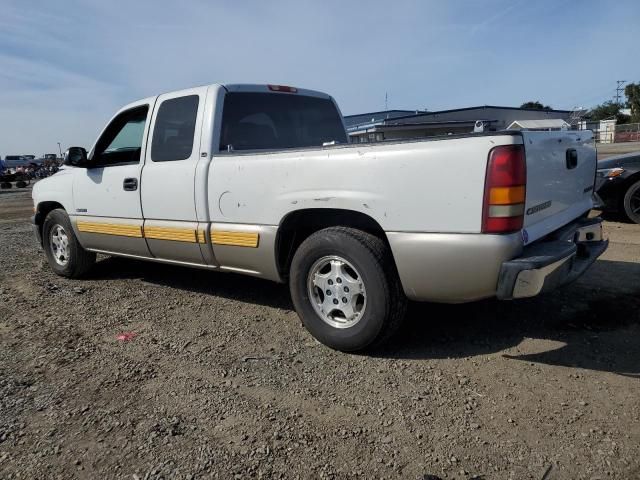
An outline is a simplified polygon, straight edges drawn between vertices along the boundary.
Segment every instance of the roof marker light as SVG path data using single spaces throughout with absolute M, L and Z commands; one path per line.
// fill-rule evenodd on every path
M 275 85 L 269 84 L 268 86 L 269 90 L 276 92 L 294 93 L 298 93 L 298 89 L 294 87 L 281 85 Z

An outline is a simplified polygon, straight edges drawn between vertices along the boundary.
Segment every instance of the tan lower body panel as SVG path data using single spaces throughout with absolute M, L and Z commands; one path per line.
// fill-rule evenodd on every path
M 84 216 L 73 216 L 71 219 L 81 244 L 85 249 L 116 250 L 126 254 L 149 256 L 147 244 L 143 236 L 142 226 L 143 222 L 142 219 L 131 219 L 111 218 Z
M 86 248 L 144 257 L 152 256 L 159 260 L 217 266 L 224 270 L 236 271 L 277 281 L 281 280 L 276 264 L 275 245 L 278 226 L 268 226 L 244 224 L 212 223 L 207 232 L 204 224 L 198 222 L 180 221 L 113 219 L 106 221 L 92 218 L 87 220 L 76 220 L 76 226 Z
M 204 236 L 204 231 L 199 222 L 194 221 L 145 220 L 144 224 L 143 233 L 152 255 L 157 258 L 196 263 L 206 263 L 202 255 L 200 241 Z
M 281 281 L 276 263 L 275 246 L 277 231 L 277 226 L 271 226 L 244 224 L 213 223 L 210 229 L 211 240 L 214 256 L 221 269 L 241 272 L 277 281 Z

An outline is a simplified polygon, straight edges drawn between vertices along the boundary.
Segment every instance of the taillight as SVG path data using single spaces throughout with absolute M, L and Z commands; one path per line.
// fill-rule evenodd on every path
M 270 84 L 268 86 L 269 90 L 276 92 L 296 93 L 298 92 L 297 88 L 289 86 L 278 85 L 274 85 Z
M 485 183 L 482 229 L 482 233 L 508 233 L 520 230 L 523 226 L 525 207 L 526 183 L 526 166 L 524 149 L 522 145 L 505 145 L 493 148 L 489 154 Z

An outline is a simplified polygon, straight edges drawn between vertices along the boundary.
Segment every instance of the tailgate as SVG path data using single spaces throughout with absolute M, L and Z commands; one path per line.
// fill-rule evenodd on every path
M 548 132 L 522 131 L 525 150 L 527 175 L 525 213 L 523 237 L 526 243 L 530 243 L 565 225 L 591 209 L 596 167 L 596 150 L 592 144 L 592 131 L 568 131 Z

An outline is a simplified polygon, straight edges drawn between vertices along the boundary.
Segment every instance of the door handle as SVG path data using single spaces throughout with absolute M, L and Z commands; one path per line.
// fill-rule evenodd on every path
M 566 168 L 569 169 L 573 169 L 577 167 L 578 163 L 578 154 L 576 150 L 574 149 L 568 149 L 566 152 Z
M 123 182 L 123 189 L 126 191 L 133 191 L 137 190 L 138 186 L 138 182 L 137 178 L 125 178 Z

